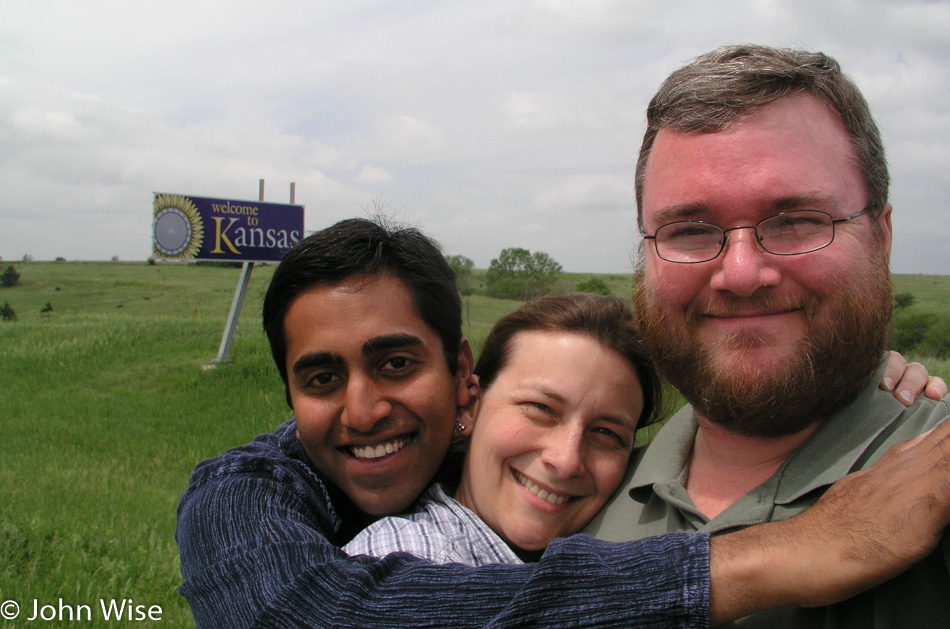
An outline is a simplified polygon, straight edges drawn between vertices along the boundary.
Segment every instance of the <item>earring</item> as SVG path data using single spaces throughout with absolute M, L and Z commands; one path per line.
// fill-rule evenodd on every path
M 462 434 L 466 429 L 468 427 L 461 423 L 459 419 L 458 418 L 456 419 L 455 432 L 458 434 Z

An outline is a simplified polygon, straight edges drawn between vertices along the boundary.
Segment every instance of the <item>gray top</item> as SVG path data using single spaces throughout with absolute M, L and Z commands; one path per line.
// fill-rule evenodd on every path
M 876 386 L 883 376 L 883 366 L 851 404 L 827 419 L 809 440 L 770 478 L 711 520 L 696 509 L 682 483 L 698 424 L 692 407 L 686 406 L 665 424 L 651 444 L 639 451 L 618 493 L 584 532 L 604 540 L 623 541 L 664 533 L 705 531 L 716 534 L 760 523 L 788 518 L 811 506 L 831 484 L 850 472 L 869 467 L 894 444 L 916 437 L 950 415 L 950 396 L 938 402 L 920 397 L 910 409 Z M 813 609 L 787 608 L 765 612 L 736 622 L 737 627 L 914 627 L 950 627 L 950 543 L 946 538 L 930 557 L 897 578 L 852 599 L 833 606 Z

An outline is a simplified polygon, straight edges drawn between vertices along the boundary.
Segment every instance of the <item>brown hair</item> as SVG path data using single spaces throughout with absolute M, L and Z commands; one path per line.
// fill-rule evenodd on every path
M 588 335 L 599 342 L 606 348 L 617 352 L 627 360 L 636 373 L 643 391 L 644 408 L 637 425 L 638 429 L 664 419 L 662 382 L 640 339 L 629 305 L 621 298 L 582 293 L 541 297 L 531 301 L 497 321 L 486 339 L 474 371 L 479 377 L 479 385 L 486 391 L 509 360 L 513 338 L 519 333 L 529 331 L 570 331 Z
M 855 84 L 842 72 L 838 62 L 822 53 L 747 44 L 718 48 L 695 59 L 669 76 L 654 96 L 647 109 L 647 126 L 636 168 L 636 195 L 639 227 L 643 229 L 643 188 L 646 164 L 659 129 L 667 128 L 679 133 L 709 133 L 721 130 L 734 121 L 752 113 L 755 109 L 797 92 L 807 92 L 831 106 L 839 115 L 852 144 L 868 192 L 868 206 L 876 216 L 885 206 L 888 198 L 889 176 L 882 140 L 867 103 Z

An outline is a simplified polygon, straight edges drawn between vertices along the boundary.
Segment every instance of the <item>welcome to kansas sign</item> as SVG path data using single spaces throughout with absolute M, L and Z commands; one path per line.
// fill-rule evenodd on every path
M 304 206 L 295 205 L 207 198 L 163 193 L 154 193 L 153 238 L 153 254 L 159 258 L 190 260 L 231 260 L 253 262 L 279 261 L 288 250 L 304 236 Z

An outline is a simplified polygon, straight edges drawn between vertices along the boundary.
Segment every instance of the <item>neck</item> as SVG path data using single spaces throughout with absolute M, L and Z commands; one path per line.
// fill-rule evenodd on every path
M 744 495 L 767 480 L 778 470 L 788 457 L 808 440 L 818 427 L 818 421 L 795 434 L 774 438 L 753 437 L 730 432 L 699 415 L 699 425 L 690 456 L 686 489 L 695 506 L 710 519 L 714 518 Z

